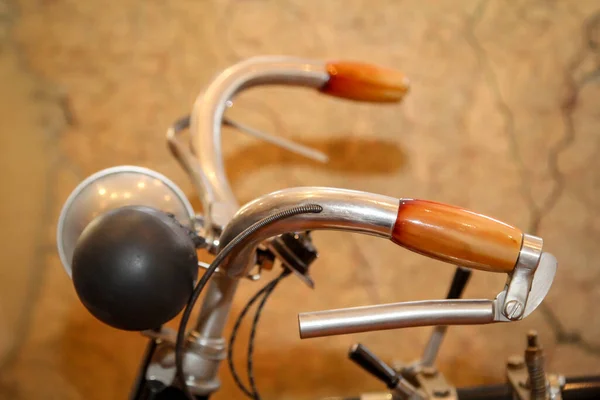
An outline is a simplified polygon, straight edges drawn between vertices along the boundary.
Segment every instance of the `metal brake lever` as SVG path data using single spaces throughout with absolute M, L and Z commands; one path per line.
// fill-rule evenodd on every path
M 421 326 L 486 324 L 512 321 L 503 314 L 505 301 L 510 284 L 493 300 L 482 299 L 450 300 L 435 300 L 387 304 L 303 313 L 298 314 L 299 329 L 301 338 L 309 338 L 363 332 Z M 528 316 L 539 306 L 549 291 L 555 275 L 557 266 L 556 258 L 548 253 L 542 253 L 531 286 L 521 318 Z
M 212 243 L 216 238 L 215 232 L 213 232 L 213 223 L 211 219 L 213 202 L 215 197 L 210 185 L 204 172 L 193 154 L 191 147 L 186 145 L 180 140 L 179 135 L 190 126 L 190 115 L 179 118 L 168 129 L 166 134 L 168 146 L 172 154 L 182 167 L 188 174 L 196 190 L 200 197 L 204 213 L 203 219 L 204 235 L 208 243 Z M 209 247 L 209 252 L 214 250 Z
M 273 136 L 242 124 L 232 120 L 227 117 L 223 117 L 223 125 L 232 127 L 240 131 L 259 139 L 285 149 L 299 155 L 322 163 L 326 163 L 329 161 L 329 157 L 322 152 L 280 137 Z

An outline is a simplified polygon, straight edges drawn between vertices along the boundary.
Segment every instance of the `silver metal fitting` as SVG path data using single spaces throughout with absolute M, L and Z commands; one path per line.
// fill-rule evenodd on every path
M 528 345 L 525 354 L 525 364 L 526 364 L 529 377 L 528 384 L 532 400 L 544 400 L 547 398 L 548 390 L 548 385 L 545 372 L 544 363 L 544 354 L 542 349 L 538 342 L 538 337 L 536 331 L 530 331 L 527 336 Z
M 559 375 L 545 373 L 543 350 L 538 341 L 537 333 L 534 330 L 528 333 L 527 339 L 528 345 L 525 351 L 525 356 L 513 356 L 509 358 L 507 365 L 507 379 L 512 388 L 514 399 L 523 400 L 561 400 L 561 390 L 565 383 L 565 378 Z
M 533 277 L 539 263 L 542 254 L 543 240 L 535 236 L 523 234 L 523 242 L 516 265 L 510 277 L 506 294 L 502 310 L 503 315 L 510 320 L 513 321 L 522 319 L 524 314 L 528 296 L 533 282 Z
M 419 389 L 423 394 L 425 399 L 457 400 L 458 396 L 455 388 L 447 382 L 443 374 L 438 371 L 435 367 L 425 367 L 421 368 L 417 368 L 415 377 L 419 385 Z

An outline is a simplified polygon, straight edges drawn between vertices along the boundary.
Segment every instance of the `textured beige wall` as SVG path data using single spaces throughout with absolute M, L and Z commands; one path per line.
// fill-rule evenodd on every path
M 167 174 L 192 195 L 191 186 L 166 149 L 163 131 L 174 119 L 189 111 L 196 95 L 217 71 L 245 57 L 264 54 L 285 54 L 324 59 L 363 60 L 401 69 L 412 79 L 412 92 L 400 106 L 371 106 L 320 97 L 308 91 L 275 88 L 257 89 L 240 97 L 231 114 L 240 121 L 326 151 L 332 158 L 330 165 L 321 166 L 227 129 L 223 141 L 229 175 L 241 202 L 279 188 L 301 185 L 326 185 L 449 202 L 489 214 L 542 236 L 561 264 L 555 285 L 543 307 L 524 321 L 513 324 L 451 328 L 439 360 L 441 369 L 459 385 L 502 381 L 505 357 L 522 350 L 527 329 L 539 329 L 550 369 L 568 374 L 600 373 L 600 246 L 600 111 L 600 1 L 556 1 L 290 1 L 239 0 L 205 1 L 154 1 L 0 0 L 0 161 L 2 178 L 0 289 L 0 397 L 8 399 L 105 399 L 126 397 L 144 342 L 138 334 L 117 331 L 97 323 L 80 305 L 54 251 L 54 231 L 60 207 L 77 182 L 94 171 L 119 164 L 140 164 Z M 415 329 L 300 341 L 296 329 L 296 314 L 301 311 L 386 302 L 443 297 L 452 269 L 373 238 L 320 232 L 315 239 L 322 252 L 313 272 L 317 285 L 314 292 L 290 278 L 269 304 L 257 338 L 257 380 L 265 398 L 309 398 L 381 389 L 381 385 L 345 360 L 348 346 L 360 340 L 387 359 L 413 360 L 419 355 L 430 329 Z M 472 298 L 494 296 L 502 287 L 504 277 L 476 272 L 465 295 Z M 258 285 L 245 281 L 233 307 L 236 315 Z M 227 370 L 223 368 L 224 390 L 217 398 L 238 397 Z

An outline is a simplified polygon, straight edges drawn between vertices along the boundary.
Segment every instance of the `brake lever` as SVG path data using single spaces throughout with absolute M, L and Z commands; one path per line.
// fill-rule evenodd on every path
M 274 136 L 232 120 L 227 117 L 223 117 L 223 125 L 231 127 L 263 141 L 267 142 L 296 154 L 313 160 L 322 163 L 326 163 L 329 161 L 329 157 L 324 153 L 284 138 Z
M 424 326 L 485 324 L 514 321 L 504 315 L 505 303 L 510 287 L 510 280 L 504 290 L 493 300 L 484 299 L 448 300 L 434 300 L 398 303 L 301 313 L 298 315 L 300 338 L 310 338 L 382 330 Z M 527 296 L 524 311 L 518 319 L 522 319 L 532 313 L 541 303 L 549 291 L 557 269 L 557 261 L 550 253 L 542 253 L 531 283 L 531 289 Z
M 217 246 L 211 245 L 218 237 L 214 231 L 214 225 L 211 216 L 215 197 L 210 185 L 204 172 L 194 156 L 191 146 L 186 146 L 179 138 L 181 132 L 189 128 L 190 124 L 190 116 L 188 115 L 177 119 L 168 129 L 166 134 L 168 146 L 172 154 L 182 167 L 188 174 L 200 198 L 204 214 L 203 219 L 204 236 L 209 245 L 208 250 L 214 252 Z

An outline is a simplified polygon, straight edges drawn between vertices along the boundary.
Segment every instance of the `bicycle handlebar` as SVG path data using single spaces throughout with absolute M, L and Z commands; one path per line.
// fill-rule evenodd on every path
M 513 270 L 520 256 L 524 235 L 520 230 L 489 217 L 449 205 L 422 200 L 398 199 L 363 192 L 331 188 L 306 187 L 281 190 L 257 199 L 242 207 L 227 226 L 220 240 L 221 248 L 246 228 L 269 214 L 291 206 L 305 203 L 318 204 L 323 207 L 322 213 L 298 215 L 271 225 L 259 231 L 230 255 L 229 261 L 224 268 L 230 277 L 240 277 L 245 275 L 252 265 L 256 246 L 265 239 L 287 232 L 326 229 L 360 232 L 391 239 L 394 243 L 418 253 L 450 263 L 487 271 L 509 273 Z
M 389 239 L 397 216 L 398 201 L 391 197 L 356 191 L 342 189 L 315 187 L 301 187 L 281 190 L 261 197 L 243 206 L 228 224 L 220 238 L 220 248 L 224 247 L 240 233 L 256 222 L 276 212 L 305 203 L 317 204 L 323 207 L 323 211 L 317 214 L 302 214 L 279 221 L 257 231 L 254 235 L 234 249 L 223 266 L 229 277 L 236 278 L 245 276 L 253 264 L 256 246 L 264 240 L 283 233 L 307 230 L 317 230 L 330 229 L 364 233 Z
M 225 173 L 221 151 L 221 126 L 227 103 L 240 91 L 255 86 L 280 84 L 315 88 L 324 94 L 353 100 L 375 102 L 399 102 L 408 90 L 409 84 L 407 78 L 400 72 L 363 63 L 345 62 L 328 63 L 282 56 L 250 58 L 226 69 L 197 97 L 193 108 L 191 121 L 192 143 L 200 164 L 200 169 L 205 176 L 201 183 L 204 187 L 201 194 L 204 205 L 208 205 L 209 210 L 204 210 L 205 216 L 216 225 L 225 226 L 238 209 L 238 204 L 229 184 Z
M 556 269 L 555 260 L 549 269 L 543 270 L 542 282 L 533 302 L 527 303 L 527 298 L 541 254 L 541 239 L 523 234 L 520 230 L 491 218 L 456 207 L 422 200 L 402 199 L 349 190 L 311 187 L 282 190 L 257 199 L 238 210 L 238 204 L 225 174 L 221 150 L 221 125 L 229 101 L 242 90 L 258 85 L 277 84 L 311 87 L 324 94 L 351 100 L 388 103 L 400 101 L 408 90 L 408 80 L 401 72 L 361 63 L 345 62 L 327 63 L 288 57 L 256 57 L 239 63 L 223 71 L 195 101 L 190 121 L 193 149 L 199 165 L 185 162 L 193 159 L 190 152 L 180 154 L 181 147 L 171 147 L 177 157 L 185 158 L 183 165 L 193 178 L 204 207 L 205 230 L 210 231 L 213 225 L 226 228 L 216 240 L 207 232 L 213 250 L 217 244 L 221 250 L 240 233 L 256 222 L 283 209 L 304 204 L 319 204 L 323 209 L 319 214 L 302 214 L 265 226 L 234 249 L 222 267 L 224 273 L 213 278 L 204 299 L 196 331 L 191 335 L 207 357 L 195 357 L 192 374 L 198 384 L 194 387 L 196 394 L 212 393 L 219 385 L 217 374 L 219 362 L 223 355 L 222 334 L 237 284 L 234 278 L 246 276 L 253 264 L 257 245 L 264 240 L 283 233 L 320 229 L 328 229 L 358 232 L 386 238 L 407 249 L 450 263 L 488 271 L 508 273 L 510 283 L 494 302 L 457 304 L 467 307 L 457 315 L 461 318 L 475 309 L 479 323 L 501 320 L 496 306 L 502 304 L 504 314 L 511 320 L 520 318 L 526 305 L 525 313 L 536 307 L 546 294 Z

